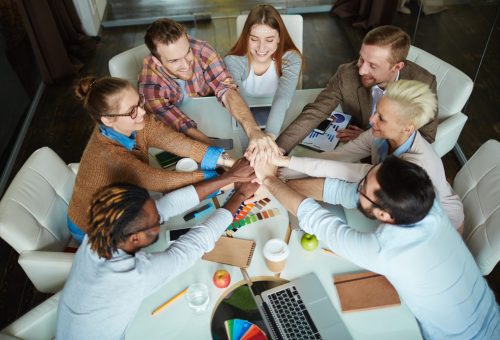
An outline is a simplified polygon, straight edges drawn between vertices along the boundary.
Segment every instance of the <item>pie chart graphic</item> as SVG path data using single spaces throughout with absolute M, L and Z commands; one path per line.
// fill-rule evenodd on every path
M 335 113 L 333 116 L 335 117 L 335 122 L 339 124 L 345 121 L 345 117 L 343 115 Z

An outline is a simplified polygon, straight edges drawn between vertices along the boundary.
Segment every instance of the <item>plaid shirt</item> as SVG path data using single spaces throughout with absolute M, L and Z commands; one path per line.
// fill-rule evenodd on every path
M 156 57 L 149 55 L 144 59 L 138 82 L 139 93 L 145 97 L 147 110 L 154 113 L 165 124 L 178 131 L 184 132 L 189 128 L 196 128 L 196 123 L 184 114 L 176 105 L 182 102 L 183 96 L 183 92 L 176 80 L 167 74 L 166 70 L 161 63 Z M 194 70 L 192 79 L 186 81 L 185 90 L 190 97 L 202 97 L 214 94 L 220 103 L 223 95 L 230 87 L 234 87 L 232 78 L 225 66 L 222 59 L 218 54 L 209 44 L 204 41 L 194 39 L 188 36 L 191 49 L 194 56 L 193 66 Z

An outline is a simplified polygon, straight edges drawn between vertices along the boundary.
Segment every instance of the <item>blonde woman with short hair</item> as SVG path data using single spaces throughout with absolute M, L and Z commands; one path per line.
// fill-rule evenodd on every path
M 446 179 L 443 165 L 441 160 L 432 147 L 417 130 L 433 119 L 437 104 L 437 98 L 428 85 L 414 80 L 400 80 L 389 84 L 374 113 L 370 119 L 371 128 L 360 135 L 355 139 L 339 147 L 335 151 L 322 153 L 318 156 L 323 159 L 296 157 L 274 156 L 274 165 L 285 167 L 315 177 L 326 177 L 342 179 L 351 182 L 358 182 L 363 178 L 372 166 L 381 163 L 388 155 L 394 155 L 403 159 L 421 166 L 427 172 L 433 183 L 443 208 L 447 213 L 453 225 L 461 232 L 464 218 L 463 207 L 459 196 L 455 194 Z M 350 162 L 358 162 L 367 157 L 371 157 L 371 164 L 355 163 Z

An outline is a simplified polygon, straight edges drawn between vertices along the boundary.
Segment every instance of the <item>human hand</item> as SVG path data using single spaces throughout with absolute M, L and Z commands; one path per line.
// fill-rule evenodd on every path
M 339 141 L 344 143 L 357 138 L 364 130 L 354 125 L 349 125 L 346 129 L 340 130 L 337 131 L 337 135 L 336 135 L 339 140 Z
M 254 195 L 261 185 L 255 182 L 249 182 L 243 183 L 239 182 L 241 183 L 235 183 L 235 191 L 241 194 L 241 195 L 245 201 L 245 205 L 247 201 L 253 201 L 253 199 Z
M 248 198 L 244 201 L 244 204 L 248 204 L 254 202 L 259 201 L 269 196 L 270 196 L 270 194 L 266 187 L 262 185 L 260 185 L 254 194 L 254 195 Z
M 235 162 L 231 168 L 226 171 L 223 175 L 231 177 L 233 182 L 247 182 L 251 181 L 255 179 L 255 175 L 254 170 L 250 165 L 249 161 L 245 158 L 241 158 Z
M 260 153 L 256 155 L 254 167 L 256 177 L 260 183 L 267 177 L 276 176 L 277 171 L 277 167 L 272 163 L 267 155 L 268 154 L 262 154 Z
M 279 148 L 272 137 L 267 135 L 263 131 L 258 130 L 252 134 L 249 138 L 249 145 L 244 155 L 250 162 L 251 166 L 254 166 L 257 155 L 263 155 L 267 159 L 271 153 L 283 154 Z
M 270 159 L 273 164 L 274 165 L 280 167 L 288 167 L 290 162 L 291 157 L 280 154 L 273 153 L 270 158 Z

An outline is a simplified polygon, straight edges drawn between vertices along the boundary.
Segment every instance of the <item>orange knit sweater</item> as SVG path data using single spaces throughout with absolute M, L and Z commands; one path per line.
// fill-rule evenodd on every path
M 115 141 L 103 136 L 97 126 L 94 131 L 83 153 L 68 210 L 68 215 L 75 224 L 85 232 L 88 228 L 88 217 L 87 212 L 94 194 L 104 186 L 117 182 L 126 182 L 138 185 L 148 190 L 164 193 L 199 181 L 203 179 L 203 173 L 198 171 L 190 173 L 166 170 L 150 166 L 148 162 L 148 147 L 155 147 L 175 154 L 182 157 L 189 157 L 200 163 L 208 147 L 207 145 L 196 141 L 181 133 L 175 131 L 155 119 L 152 115 L 147 114 L 145 118 L 145 126 L 143 130 L 137 131 L 136 140 L 136 146 L 133 151 L 129 151 Z

